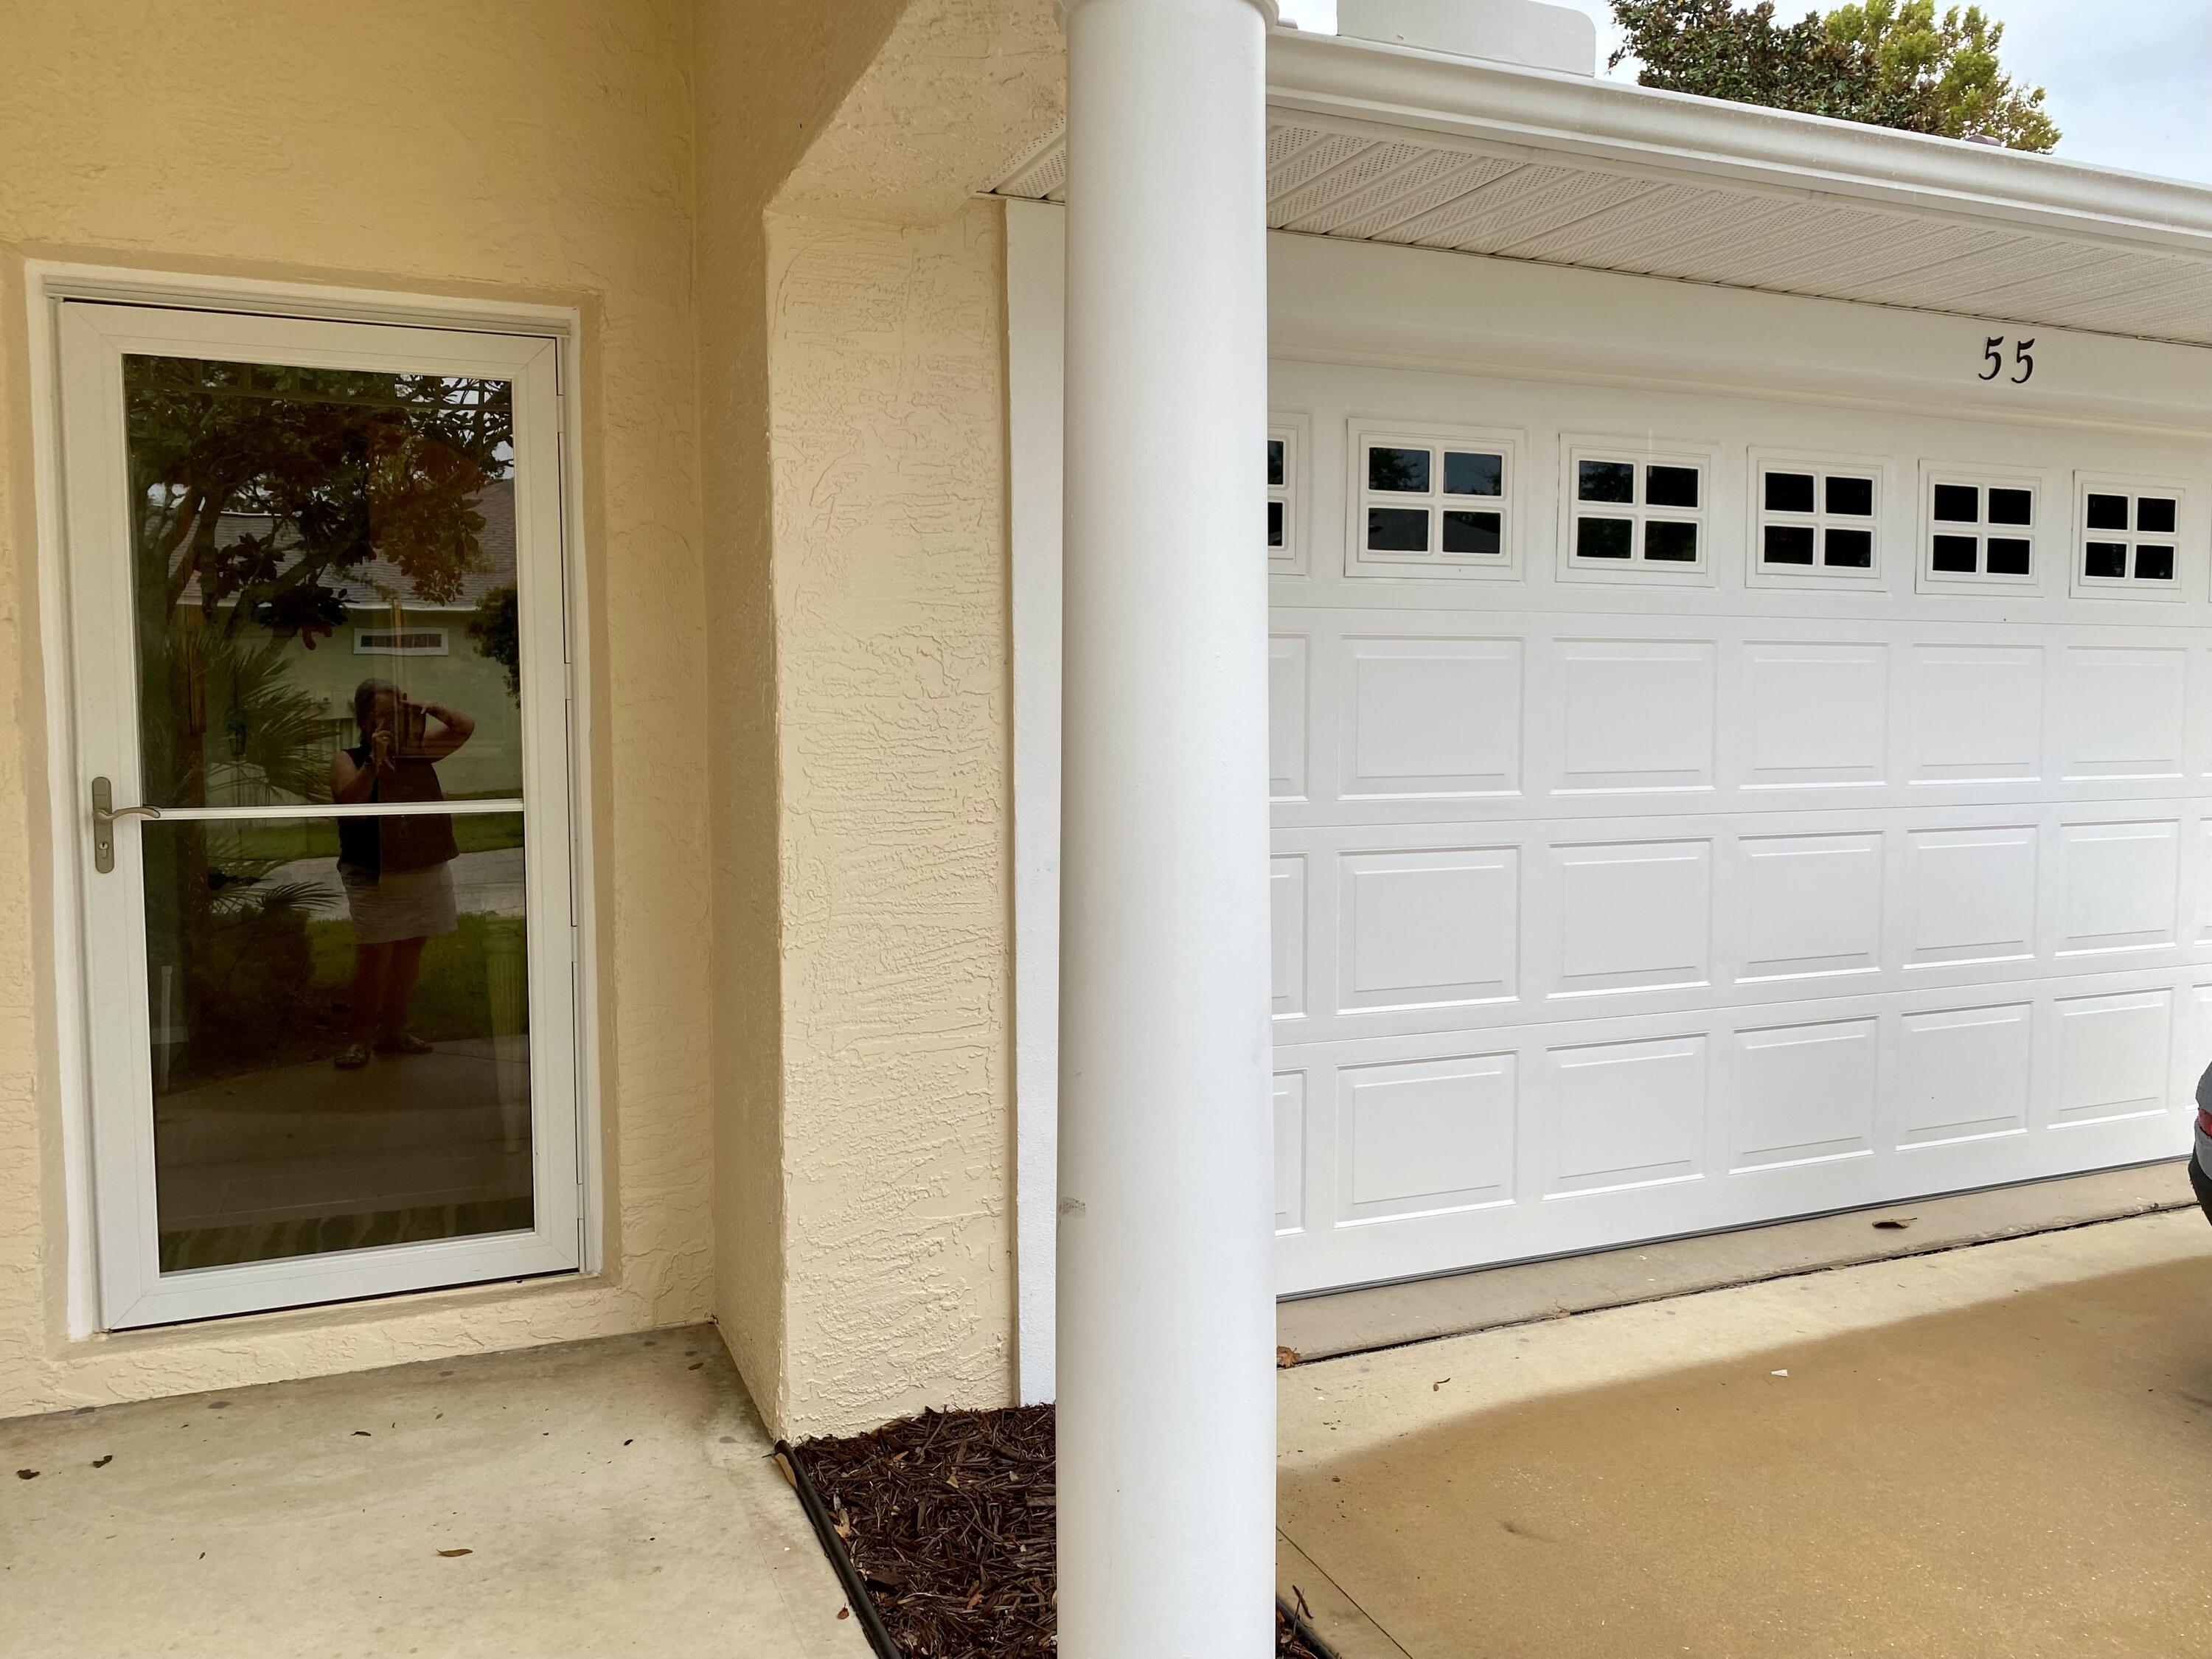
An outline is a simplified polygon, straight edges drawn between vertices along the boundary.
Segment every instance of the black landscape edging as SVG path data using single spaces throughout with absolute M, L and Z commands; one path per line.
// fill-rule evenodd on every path
M 822 1498 L 795 1446 L 779 1439 L 774 1449 L 846 1594 L 850 1607 L 879 1659 L 908 1659 L 888 1629 L 843 1539 L 838 1535 Z M 1335 1653 L 1294 1606 L 1278 1596 L 1277 1609 L 1295 1635 L 1322 1659 L 1337 1659 Z
M 879 1659 L 906 1659 L 887 1628 L 843 1540 L 838 1536 L 823 1501 L 796 1448 L 781 1439 L 775 1443 L 775 1452 L 789 1477 L 801 1504 L 845 1591 L 851 1609 Z

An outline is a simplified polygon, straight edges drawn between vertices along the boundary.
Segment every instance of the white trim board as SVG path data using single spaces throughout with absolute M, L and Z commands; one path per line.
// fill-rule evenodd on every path
M 1042 1403 L 1054 1399 L 1060 703 L 1065 242 L 1065 211 L 1054 206 L 1010 200 L 1006 224 L 1014 784 L 1017 1365 L 1020 1402 Z

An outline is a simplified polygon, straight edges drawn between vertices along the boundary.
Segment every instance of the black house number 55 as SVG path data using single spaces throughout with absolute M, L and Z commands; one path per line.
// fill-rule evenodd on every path
M 2025 384 L 2032 379 L 2035 365 L 2033 351 L 2036 340 L 2030 337 L 2010 341 L 2013 349 L 2011 362 L 2015 371 L 2008 377 L 2012 384 Z M 1996 336 L 1986 338 L 1983 357 L 1987 366 L 1977 377 L 1983 381 L 1993 381 L 2006 370 L 2007 365 L 2004 349 L 2008 343 L 2008 337 Z

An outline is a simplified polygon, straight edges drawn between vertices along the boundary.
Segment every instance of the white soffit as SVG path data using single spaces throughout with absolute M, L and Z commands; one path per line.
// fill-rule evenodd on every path
M 2212 188 L 2081 166 L 2048 157 L 1398 47 L 1281 30 L 1270 41 L 1267 157 L 1271 228 L 1899 307 L 2212 346 Z M 1066 161 L 1057 134 L 993 186 L 1000 195 L 1060 201 Z

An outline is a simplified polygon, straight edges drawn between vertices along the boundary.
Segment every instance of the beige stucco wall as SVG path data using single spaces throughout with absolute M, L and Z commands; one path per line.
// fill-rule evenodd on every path
M 0 1415 L 688 1321 L 712 1312 L 772 1424 L 792 1433 L 856 1426 L 927 1404 L 1000 1402 L 1012 1389 L 1010 799 L 1001 217 L 974 193 L 1058 117 L 1061 54 L 1048 0 L 855 0 L 798 9 L 771 0 L 402 0 L 351 12 L 292 0 L 203 0 L 185 27 L 0 1 Z M 80 1342 L 68 1340 L 48 797 L 21 261 L 40 257 L 571 304 L 583 317 L 582 429 L 592 635 L 605 1273 L 597 1279 L 468 1290 Z
M 0 1414 L 699 1319 L 712 1305 L 710 1000 L 706 927 L 708 715 L 696 474 L 690 9 L 678 0 L 385 0 L 368 8 L 297 0 L 200 0 L 187 9 L 0 3 Z M 47 257 L 565 303 L 580 308 L 584 326 L 583 454 L 597 726 L 591 811 L 597 841 L 606 1272 L 600 1279 L 453 1292 L 71 1344 L 66 1338 L 61 1105 L 57 1097 L 44 664 L 39 649 L 22 259 Z
M 1063 51 L 1048 0 L 914 0 L 778 191 L 769 220 L 766 311 L 773 471 L 773 576 L 781 801 L 784 1354 L 774 1382 L 754 1382 L 774 1419 L 793 1433 L 848 1430 L 929 1405 L 1005 1403 L 1012 1395 L 1014 1349 L 1011 723 L 1002 209 L 974 194 L 1051 128 L 1063 104 Z

